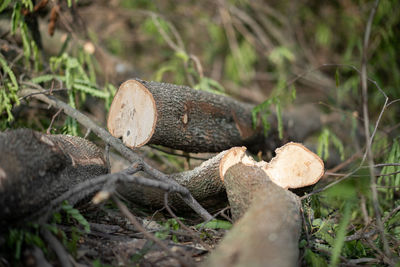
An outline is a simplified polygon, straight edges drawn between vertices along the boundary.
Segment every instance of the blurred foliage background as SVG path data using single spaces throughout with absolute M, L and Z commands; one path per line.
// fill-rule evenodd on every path
M 318 188 L 331 187 L 304 200 L 304 233 L 301 243 L 303 264 L 317 266 L 344 264 L 395 264 L 385 251 L 376 226 L 370 187 L 370 177 L 363 156 L 366 146 L 364 131 L 360 77 L 362 46 L 367 21 L 374 3 L 366 0 L 309 1 L 263 1 L 259 0 L 175 1 L 116 0 L 42 1 L 27 0 L 19 1 L 3 0 L 0 6 L 0 130 L 23 127 L 46 131 L 55 112 L 38 102 L 33 101 L 28 105 L 22 104 L 17 94 L 22 87 L 35 87 L 58 90 L 60 95 L 72 106 L 87 113 L 104 126 L 108 107 L 119 84 L 130 77 L 188 85 L 194 88 L 229 95 L 241 100 L 258 104 L 258 112 L 279 106 L 282 112 L 305 103 L 317 105 L 323 115 L 335 114 L 340 119 L 333 124 L 328 124 L 305 142 L 329 162 L 327 173 Z M 391 254 L 399 256 L 400 214 L 398 214 L 400 178 L 398 164 L 400 160 L 399 134 L 400 94 L 400 3 L 396 0 L 385 0 L 380 2 L 372 24 L 368 50 L 368 104 L 371 132 L 380 117 L 379 124 L 372 143 L 372 148 L 378 182 L 379 201 Z M 50 133 L 67 133 L 84 136 L 87 131 L 68 118 L 60 115 L 50 129 Z M 163 156 L 175 166 L 187 166 L 178 158 Z M 329 186 L 347 174 L 351 174 L 343 182 Z M 369 233 L 368 240 L 362 235 Z

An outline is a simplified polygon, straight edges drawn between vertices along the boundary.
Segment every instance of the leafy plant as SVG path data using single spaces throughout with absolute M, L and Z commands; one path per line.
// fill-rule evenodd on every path
M 13 120 L 13 116 L 11 112 L 14 104 L 17 105 L 19 104 L 19 99 L 17 95 L 17 92 L 19 88 L 14 72 L 13 72 L 4 58 L 0 53 L 0 64 L 4 72 L 3 78 L 0 83 L 4 88 L 0 92 L 0 113 L 6 110 L 7 116 L 7 121 L 9 122 Z
M 84 227 L 84 231 L 87 233 L 90 233 L 90 226 L 88 222 L 77 209 L 74 208 L 66 202 L 65 201 L 62 205 L 62 210 L 66 212 L 67 216 L 68 219 L 72 218 L 74 219 L 80 224 Z
M 326 161 L 329 157 L 329 146 L 332 144 L 338 151 L 340 155 L 341 160 L 344 160 L 344 146 L 341 140 L 330 130 L 326 127 L 325 126 L 322 130 L 320 135 L 318 139 L 318 143 L 317 154 Z
M 394 192 L 397 191 L 400 186 L 400 166 L 396 166 L 400 161 L 400 145 L 398 139 L 394 139 L 392 146 L 385 162 L 387 165 L 382 168 L 381 175 L 378 179 L 378 184 L 384 187 L 380 191 L 386 195 L 386 199 L 392 202 L 394 198 Z
M 198 229 L 204 228 L 215 229 L 223 229 L 227 230 L 231 229 L 232 225 L 233 224 L 227 221 L 223 220 L 214 219 L 204 224 L 204 223 L 196 225 L 195 227 Z
M 276 115 L 278 123 L 278 128 L 279 138 L 282 139 L 283 137 L 283 127 L 281 107 L 281 102 L 279 98 L 275 96 L 276 97 L 273 97 L 269 98 L 262 103 L 254 107 L 252 111 L 252 122 L 254 130 L 257 127 L 258 123 L 258 116 L 260 117 L 261 121 L 264 130 L 264 134 L 266 137 L 271 127 L 270 123 L 269 123 L 268 119 L 271 114 L 272 104 L 276 105 L 275 106 Z
M 39 226 L 35 224 L 30 224 L 29 228 L 21 229 L 13 228 L 15 229 L 10 229 L 6 238 L 6 243 L 9 249 L 13 250 L 14 256 L 13 254 L 15 260 L 21 260 L 21 253 L 23 245 L 35 245 L 41 249 L 45 252 L 47 252 L 45 245 L 43 241 L 39 235 Z
M 166 239 L 170 233 L 171 230 L 175 230 L 175 231 L 180 229 L 180 226 L 178 222 L 175 218 L 170 218 L 172 219 L 169 219 L 165 222 L 160 225 L 162 225 L 164 229 L 157 232 L 155 234 L 156 237 L 162 239 Z M 178 237 L 174 234 L 173 233 L 171 238 L 174 242 L 178 243 Z M 183 218 L 179 218 L 182 222 Z

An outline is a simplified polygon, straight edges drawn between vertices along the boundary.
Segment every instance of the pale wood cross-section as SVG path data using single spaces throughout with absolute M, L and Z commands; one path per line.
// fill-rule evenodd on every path
M 112 135 L 118 138 L 122 137 L 123 143 L 129 147 L 133 148 L 142 146 L 149 141 L 154 132 L 157 119 L 157 111 L 154 99 L 149 90 L 140 83 L 134 80 L 128 80 L 122 84 L 112 103 L 108 117 L 108 129 Z

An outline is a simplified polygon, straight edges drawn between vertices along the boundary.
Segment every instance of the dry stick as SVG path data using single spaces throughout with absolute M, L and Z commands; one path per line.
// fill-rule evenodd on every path
M 56 117 L 59 115 L 62 110 L 61 107 L 52 118 L 49 126 L 47 130 L 46 131 L 47 134 L 51 134 L 51 129 Z
M 110 146 L 108 143 L 105 145 L 105 149 L 104 151 L 105 157 L 104 157 L 106 161 L 106 165 L 109 173 L 111 173 L 111 169 L 110 156 Z
M 198 157 L 189 155 L 184 155 L 169 151 L 166 150 L 158 147 L 154 145 L 147 145 L 151 148 L 167 154 L 176 156 L 181 157 L 205 161 L 209 159 L 209 158 Z
M 376 177 L 374 171 L 374 161 L 371 149 L 372 139 L 370 135 L 369 126 L 368 103 L 367 75 L 367 55 L 368 45 L 373 19 L 380 1 L 376 0 L 372 9 L 367 23 L 366 30 L 364 37 L 362 58 L 361 73 L 361 83 L 363 99 L 363 107 L 364 127 L 367 146 L 366 150 L 368 159 L 369 169 L 371 180 L 371 187 L 373 203 L 377 226 L 382 240 L 385 255 L 389 258 L 391 257 L 391 253 L 389 247 L 384 231 L 384 227 L 381 216 L 380 211 L 377 188 L 376 185 Z
M 377 252 L 384 263 L 385 263 L 390 266 L 395 267 L 396 265 L 396 264 L 392 259 L 387 257 L 375 244 L 371 239 L 365 239 L 365 243 L 366 241 L 370 247 Z M 375 258 L 380 258 L 377 256 L 375 256 Z
M 47 267 L 52 267 L 52 266 L 46 259 L 42 250 L 36 246 L 33 246 L 32 254 L 35 260 L 36 266 Z
M 155 177 L 157 179 L 174 186 L 180 189 L 183 201 L 205 220 L 212 218 L 212 217 L 193 197 L 187 189 L 181 186 L 176 182 L 170 179 L 164 174 L 146 163 L 138 154 L 123 145 L 122 141 L 114 137 L 84 114 L 73 108 L 64 102 L 52 96 L 48 96 L 41 94 L 36 94 L 34 97 L 57 108 L 62 108 L 65 114 L 73 118 L 86 127 L 91 130 L 106 143 L 110 144 L 115 149 L 131 162 L 136 162 L 142 166 L 144 171 Z M 39 93 L 38 90 L 32 89 L 24 89 L 19 91 L 19 95 L 23 97 L 33 93 Z
M 135 217 L 129 210 L 124 203 L 122 203 L 119 199 L 114 196 L 112 198 L 113 200 L 116 204 L 123 215 L 127 217 L 132 224 L 140 231 L 144 234 L 143 235 L 154 242 L 170 256 L 178 260 L 181 265 L 184 266 L 189 266 L 184 262 L 183 262 L 180 256 L 170 250 L 167 245 L 166 245 L 160 240 L 153 235 L 148 232 L 137 220 Z
M 52 233 L 43 226 L 42 226 L 40 231 L 42 236 L 47 242 L 54 251 L 56 254 L 62 267 L 72 267 L 72 265 L 69 259 L 68 253 L 67 252 L 63 246 L 58 240 L 58 239 L 53 236 Z

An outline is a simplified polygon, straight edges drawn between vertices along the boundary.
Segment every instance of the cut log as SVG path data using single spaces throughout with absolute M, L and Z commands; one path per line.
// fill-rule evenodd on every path
M 188 87 L 164 83 L 142 81 L 137 79 L 124 82 L 120 87 L 114 98 L 109 112 L 107 125 L 110 133 L 117 138 L 122 138 L 124 144 L 131 148 L 138 148 L 148 143 L 160 145 L 189 152 L 219 152 L 235 146 L 246 146 L 251 151 L 255 153 L 259 151 L 272 151 L 283 143 L 278 137 L 277 130 L 277 122 L 274 115 L 269 116 L 268 120 L 272 129 L 265 138 L 261 125 L 253 128 L 252 119 L 252 111 L 254 105 L 243 103 L 226 96 L 213 94 L 208 92 L 192 89 Z M 285 140 L 301 141 L 311 133 L 320 128 L 323 120 L 328 121 L 329 119 L 321 117 L 317 109 L 309 105 L 284 113 L 283 120 L 285 131 Z M 305 125 L 298 122 L 306 120 Z
M 299 252 L 298 243 L 301 231 L 300 201 L 297 195 L 286 189 L 308 186 L 317 182 L 323 175 L 324 169 L 323 160 L 300 144 L 294 143 L 289 143 L 276 150 L 276 157 L 272 159 L 270 163 L 262 162 L 256 162 L 251 158 L 245 155 L 242 156 L 240 162 L 234 165 L 221 166 L 222 169 L 226 169 L 223 178 L 233 218 L 236 222 L 231 230 L 224 238 L 219 246 L 212 254 L 204 266 L 297 266 Z
M 276 150 L 276 157 L 268 163 L 264 161 L 257 162 L 247 155 L 245 147 L 237 147 L 221 152 L 214 157 L 204 162 L 198 167 L 192 170 L 169 175 L 169 177 L 187 188 L 196 200 L 201 204 L 208 209 L 216 209 L 221 207 L 227 203 L 226 193 L 224 185 L 224 176 L 226 171 L 232 166 L 238 163 L 242 163 L 248 166 L 256 166 L 262 169 L 270 178 L 275 183 L 281 187 L 293 189 L 305 187 L 315 184 L 322 176 L 324 172 L 324 167 L 323 163 L 319 157 L 300 144 L 291 142 Z M 153 209 L 160 209 L 164 204 L 164 191 L 159 189 L 140 186 L 130 183 L 124 183 L 118 187 L 118 191 L 124 198 L 137 205 L 149 207 Z M 175 193 L 169 197 L 170 205 L 180 210 L 187 210 L 186 207 Z M 234 216 L 236 216 L 237 209 L 233 209 Z
M 222 178 L 227 168 L 239 162 L 245 154 L 246 147 L 235 147 L 218 154 L 212 158 L 204 162 L 199 166 L 192 170 L 174 174 L 170 174 L 169 177 L 188 189 L 196 200 L 203 206 L 209 209 L 215 209 L 224 206 L 227 202 L 225 189 Z M 125 182 L 118 186 L 117 191 L 126 199 L 135 204 L 148 207 L 154 209 L 158 209 L 164 206 L 164 191 L 160 189 L 147 187 L 138 185 L 131 183 Z M 177 194 L 171 193 L 169 197 L 169 205 L 182 211 L 187 211 L 188 208 Z M 141 173 L 137 175 L 143 175 Z
M 107 126 L 110 133 L 117 138 L 122 137 L 124 144 L 131 148 L 137 148 L 148 143 L 161 145 L 190 152 L 219 152 L 235 146 L 250 145 L 258 141 L 262 142 L 263 137 L 260 129 L 253 130 L 251 112 L 253 106 L 239 102 L 226 96 L 212 94 L 204 91 L 195 90 L 185 86 L 179 86 L 165 83 L 149 82 L 138 80 L 129 80 L 121 85 L 112 103 L 109 113 Z
M 229 231 L 215 251 L 212 252 L 210 257 L 202 266 L 250 266 L 254 267 L 261 266 L 278 266 L 282 267 L 297 266 L 299 252 L 298 243 L 301 231 L 300 203 L 298 197 L 291 192 L 280 187 L 270 180 L 267 175 L 261 168 L 254 166 L 247 166 L 241 163 L 238 163 L 227 170 L 224 179 L 225 186 L 227 190 L 230 204 L 232 210 L 237 209 L 246 210 L 243 216 L 235 223 L 233 228 Z
M 324 173 L 324 165 L 322 160 L 315 154 L 299 143 L 290 142 L 275 150 L 276 156 L 269 162 L 262 161 L 257 162 L 247 155 L 243 154 L 237 159 L 242 165 L 257 167 L 261 170 L 264 171 L 270 181 L 284 189 L 295 189 L 308 187 L 317 183 Z M 231 201 L 230 195 L 232 192 L 227 189 L 227 193 L 231 209 L 232 215 L 234 219 L 241 217 L 248 207 L 240 202 L 238 206 L 236 201 Z M 257 186 L 260 181 L 245 180 L 250 183 L 248 193 L 238 196 L 245 199 L 241 202 L 249 203 L 254 190 L 251 186 Z M 227 170 L 233 165 L 228 163 L 225 167 L 222 162 L 221 169 Z M 232 197 L 237 197 L 238 194 L 234 193 Z M 224 175 L 222 175 L 221 179 L 225 179 Z
M 30 219 L 39 210 L 43 208 L 56 198 L 73 186 L 88 179 L 107 173 L 106 165 L 101 150 L 92 143 L 82 138 L 64 135 L 47 135 L 27 129 L 20 129 L 1 133 L 0 134 L 0 226 L 16 224 Z

